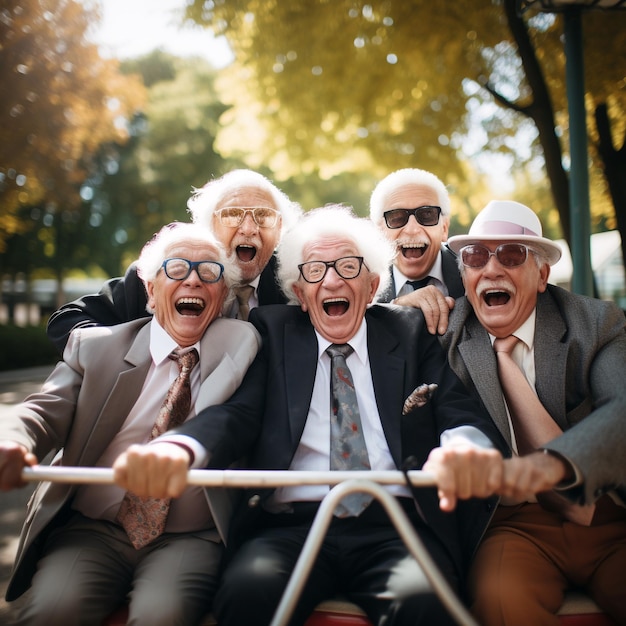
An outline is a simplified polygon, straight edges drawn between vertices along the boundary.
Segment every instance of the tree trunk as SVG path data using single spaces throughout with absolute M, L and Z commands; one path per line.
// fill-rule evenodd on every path
M 505 0 L 504 4 L 505 12 L 510 30 L 517 45 L 527 81 L 532 91 L 533 97 L 532 103 L 525 107 L 515 108 L 534 120 L 539 134 L 539 140 L 543 150 L 547 176 L 550 182 L 552 196 L 559 214 L 564 238 L 571 243 L 570 198 L 568 177 L 562 165 L 562 149 L 555 131 L 556 126 L 551 98 L 524 21 L 516 10 L 517 0 Z

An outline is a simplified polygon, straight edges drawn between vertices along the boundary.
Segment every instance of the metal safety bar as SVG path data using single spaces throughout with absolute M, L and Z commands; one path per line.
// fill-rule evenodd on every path
M 359 479 L 386 485 L 401 485 L 406 483 L 404 475 L 401 471 L 305 471 L 283 470 L 205 470 L 193 469 L 188 471 L 187 484 L 194 486 L 217 487 L 273 487 L 307 485 L 336 485 L 348 480 Z M 36 465 L 22 469 L 22 480 L 29 482 L 55 482 L 75 484 L 114 484 L 114 472 L 112 468 L 92 468 Z M 408 475 L 413 486 L 434 486 L 434 479 L 432 475 L 420 470 L 409 470 Z
M 406 484 L 405 474 L 399 471 L 324 471 L 262 470 L 188 470 L 188 485 L 211 487 L 274 487 L 294 485 L 326 485 L 333 486 L 321 502 L 289 581 L 270 626 L 285 626 L 292 615 L 333 517 L 334 510 L 344 497 L 355 492 L 366 492 L 380 502 L 410 553 L 417 561 L 441 602 L 460 626 L 478 626 L 439 571 L 398 502 L 382 485 Z M 48 466 L 36 466 L 22 469 L 22 479 L 27 482 L 44 481 L 80 484 L 112 484 L 114 472 L 112 468 L 91 468 Z M 422 471 L 409 470 L 407 476 L 413 486 L 434 486 L 434 476 Z

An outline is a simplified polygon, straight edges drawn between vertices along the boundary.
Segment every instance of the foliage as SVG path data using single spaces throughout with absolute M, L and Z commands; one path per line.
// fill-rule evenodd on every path
M 89 26 L 99 15 L 76 0 L 6 0 L 0 13 L 0 69 L 3 85 L 0 95 L 0 204 L 0 252 L 8 236 L 38 230 L 37 220 L 28 220 L 28 208 L 45 215 L 47 227 L 55 223 L 57 232 L 47 239 L 44 253 L 58 265 L 62 265 L 61 251 L 65 257 L 71 257 L 74 239 L 63 237 L 60 231 L 62 227 L 80 222 L 81 198 L 79 192 L 80 186 L 92 166 L 92 158 L 103 142 L 124 141 L 127 135 L 125 121 L 143 102 L 143 88 L 136 78 L 119 74 L 117 61 L 101 59 L 96 46 L 87 41 L 86 36 Z
M 37 326 L 21 327 L 13 325 L 0 326 L 0 344 L 4 347 L 0 353 L 0 371 L 12 370 L 43 365 L 53 364 L 60 358 L 56 349 L 47 337 L 44 324 Z
M 124 63 L 122 68 L 138 71 L 144 80 L 152 81 L 144 111 L 134 119 L 131 129 L 131 141 L 124 145 L 111 144 L 102 147 L 102 166 L 95 177 L 85 182 L 93 198 L 89 204 L 92 226 L 87 237 L 101 265 L 109 275 L 117 275 L 137 256 L 141 247 L 164 223 L 188 220 L 186 204 L 193 187 L 200 187 L 210 178 L 220 175 L 233 165 L 215 152 L 213 144 L 218 128 L 218 119 L 226 108 L 216 97 L 213 85 L 215 69 L 202 59 L 178 59 L 157 51 L 143 57 Z
M 511 0 L 460 0 L 454 3 L 435 3 L 424 0 L 249 0 L 194 1 L 187 11 L 188 17 L 227 37 L 238 61 L 227 70 L 221 83 L 225 99 L 234 105 L 223 118 L 225 127 L 218 138 L 219 150 L 245 158 L 252 168 L 263 162 L 284 179 L 299 172 L 319 172 L 326 179 L 343 170 L 358 172 L 369 170 L 377 177 L 399 167 L 414 166 L 432 170 L 455 189 L 474 186 L 477 167 L 485 152 L 499 153 L 509 160 L 512 171 L 529 170 L 521 175 L 535 186 L 546 186 L 542 148 L 538 141 L 538 130 L 523 110 L 537 96 L 530 88 L 519 51 L 511 35 L 504 8 Z M 589 102 L 611 102 L 611 117 L 617 131 L 624 127 L 626 60 L 617 53 L 626 43 L 626 12 L 585 14 L 587 82 Z M 524 15 L 551 101 L 536 106 L 554 106 L 556 140 L 563 144 L 552 158 L 557 169 L 568 144 L 562 21 L 557 15 Z M 594 207 L 597 214 L 611 212 L 600 182 L 594 175 Z M 502 109 L 492 94 L 497 92 L 514 106 Z M 476 196 L 464 195 L 474 211 L 482 205 Z M 554 201 L 542 194 L 547 209 L 554 207 Z M 607 50 L 615 51 L 611 64 L 606 64 Z

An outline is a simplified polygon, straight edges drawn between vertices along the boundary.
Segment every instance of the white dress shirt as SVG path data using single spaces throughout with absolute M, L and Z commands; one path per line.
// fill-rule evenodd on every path
M 442 263 L 442 257 L 441 252 L 437 255 L 435 262 L 427 275 L 430 277 L 429 285 L 432 285 L 436 287 L 442 292 L 444 296 L 448 296 L 449 292 L 443 278 Z M 414 280 L 405 276 L 394 263 L 392 267 L 395 292 L 395 296 L 398 297 L 406 282 Z

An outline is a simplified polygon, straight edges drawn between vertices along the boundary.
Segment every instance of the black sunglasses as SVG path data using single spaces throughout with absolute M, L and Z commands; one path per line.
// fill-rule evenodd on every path
M 441 208 L 437 206 L 423 206 L 412 209 L 399 208 L 390 210 L 383 213 L 386 225 L 389 229 L 396 229 L 404 227 L 408 222 L 411 215 L 413 215 L 419 224 L 423 226 L 434 226 L 438 224 L 441 212 Z

